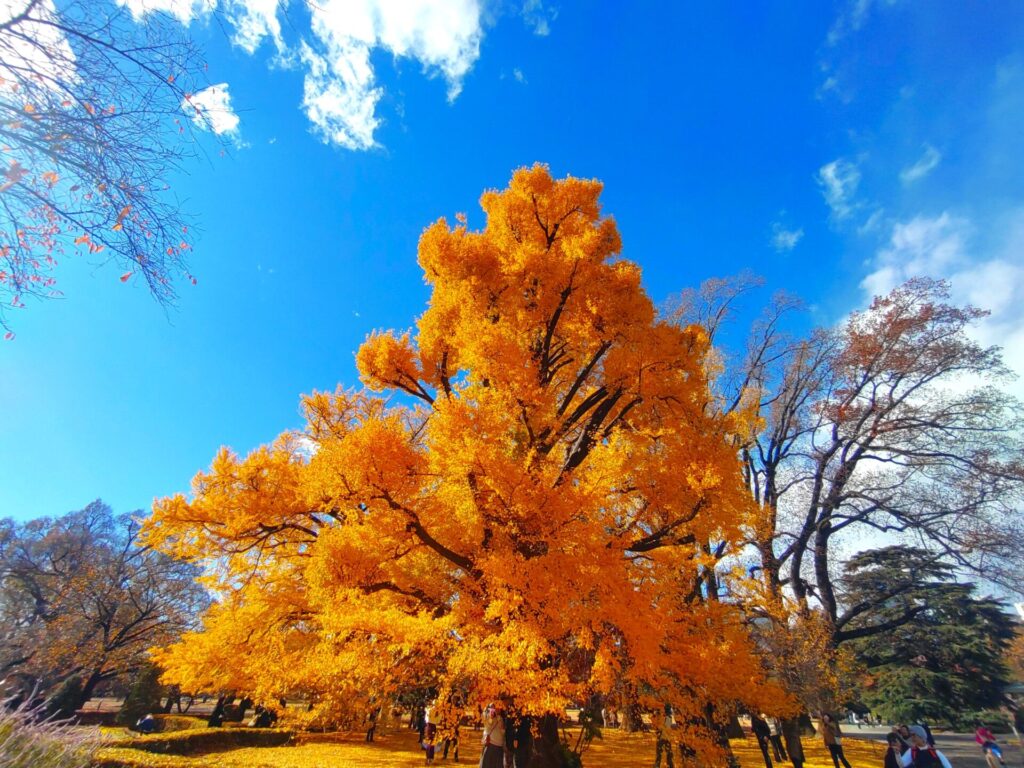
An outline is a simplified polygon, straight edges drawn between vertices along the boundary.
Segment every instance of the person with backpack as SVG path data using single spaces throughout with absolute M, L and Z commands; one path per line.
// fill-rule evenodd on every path
M 909 729 L 911 747 L 902 756 L 902 768 L 952 768 L 951 764 L 944 754 L 928 744 L 928 733 L 921 725 L 913 725 Z

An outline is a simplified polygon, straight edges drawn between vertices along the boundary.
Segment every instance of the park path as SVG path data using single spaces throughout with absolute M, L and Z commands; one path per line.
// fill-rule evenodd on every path
M 954 768 L 987 768 L 979 747 L 975 741 L 973 734 L 935 732 L 936 747 L 947 756 Z M 864 726 L 860 730 L 855 726 L 843 724 L 845 738 L 877 741 L 884 744 L 889 728 Z M 1024 751 L 1015 743 L 1008 743 L 1004 735 L 1000 741 L 1008 768 L 1024 768 Z M 871 766 L 853 765 L 852 768 L 874 768 Z

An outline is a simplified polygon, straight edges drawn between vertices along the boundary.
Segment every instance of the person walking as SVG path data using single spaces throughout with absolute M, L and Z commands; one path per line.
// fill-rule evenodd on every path
M 821 719 L 821 726 L 823 741 L 832 758 L 835 768 L 839 768 L 841 762 L 845 768 L 852 768 L 843 753 L 842 736 L 842 732 L 838 724 L 829 713 L 823 713 Z
M 482 743 L 483 747 L 479 768 L 504 768 L 505 759 L 506 729 L 505 720 L 503 711 L 494 703 L 490 703 L 484 710 L 483 715 Z
M 783 744 L 782 733 L 782 726 L 780 720 L 774 716 L 767 718 L 770 731 L 769 737 L 776 762 L 780 762 L 787 759 L 787 754 Z
M 928 744 L 928 733 L 921 725 L 914 725 L 909 728 L 911 747 L 903 754 L 901 763 L 903 768 L 953 768 L 944 754 Z
M 981 746 L 983 754 L 987 756 L 991 754 L 998 759 L 999 763 L 1004 766 L 1006 765 L 1002 752 L 992 731 L 985 726 L 982 722 L 976 722 L 975 738 L 976 742 Z

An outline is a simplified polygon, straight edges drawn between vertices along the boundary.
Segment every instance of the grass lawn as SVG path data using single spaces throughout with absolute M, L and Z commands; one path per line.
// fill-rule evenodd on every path
M 417 748 L 416 734 L 408 729 L 380 731 L 374 744 L 365 744 L 361 734 L 337 734 L 307 737 L 297 746 L 265 748 L 244 748 L 194 757 L 165 756 L 112 747 L 101 750 L 101 765 L 125 765 L 142 768 L 415 768 L 424 764 L 423 752 Z M 627 734 L 614 729 L 606 729 L 602 740 L 595 742 L 584 755 L 585 768 L 637 768 L 654 765 L 654 740 L 650 734 Z M 844 750 L 853 768 L 873 768 L 882 764 L 884 749 L 881 744 L 847 738 Z M 744 768 L 763 768 L 764 764 L 755 740 L 732 740 L 732 746 Z M 805 768 L 832 768 L 832 761 L 818 738 L 804 739 L 808 760 Z M 460 765 L 475 766 L 479 760 L 478 731 L 464 729 Z M 441 760 L 439 753 L 434 765 L 455 765 L 453 759 Z

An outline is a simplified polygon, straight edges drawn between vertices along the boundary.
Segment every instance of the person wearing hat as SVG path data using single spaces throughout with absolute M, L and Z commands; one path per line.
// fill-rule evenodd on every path
M 902 756 L 902 768 L 952 768 L 951 764 L 944 754 L 928 744 L 928 733 L 921 725 L 913 725 L 908 728 L 911 746 Z

